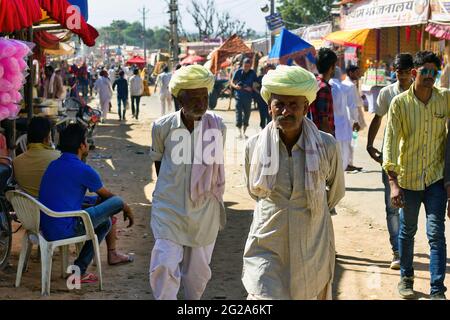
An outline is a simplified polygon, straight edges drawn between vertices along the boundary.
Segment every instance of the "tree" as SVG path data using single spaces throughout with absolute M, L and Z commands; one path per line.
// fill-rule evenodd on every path
M 283 20 L 285 20 L 286 27 L 289 29 L 294 29 L 299 27 L 299 25 L 306 24 L 315 24 L 319 23 L 324 22 L 330 19 L 331 6 L 334 0 L 313 0 L 315 1 L 307 0 L 280 0 L 281 5 L 278 7 L 278 11 L 281 13 Z
M 220 13 L 216 11 L 216 7 L 215 0 L 206 0 L 202 1 L 196 0 L 191 0 L 191 5 L 192 7 L 187 10 L 191 16 L 198 31 L 197 35 L 195 36 L 196 40 L 208 39 L 222 37 L 227 38 L 234 34 L 246 38 L 255 36 L 255 31 L 247 27 L 245 22 L 232 18 L 228 12 L 224 12 Z M 189 38 L 186 32 L 184 32 L 184 37 Z

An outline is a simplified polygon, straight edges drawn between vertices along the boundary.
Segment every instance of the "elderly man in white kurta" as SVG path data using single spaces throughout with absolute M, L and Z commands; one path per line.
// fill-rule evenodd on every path
M 243 282 L 249 295 L 247 299 L 331 299 L 335 260 L 334 234 L 330 212 L 344 196 L 344 173 L 337 143 L 333 136 L 318 130 L 312 121 L 305 117 L 308 111 L 309 102 L 314 100 L 318 89 L 314 75 L 301 67 L 278 66 L 276 70 L 271 71 L 262 79 L 262 96 L 268 104 L 272 121 L 262 132 L 250 139 L 246 147 L 245 167 L 247 184 L 250 195 L 257 201 L 252 224 L 244 251 Z
M 225 225 L 225 212 L 222 198 L 225 186 L 223 148 L 226 128 L 221 118 L 208 111 L 208 93 L 213 89 L 214 77 L 210 71 L 199 65 L 179 68 L 172 78 L 169 85 L 171 92 L 180 102 L 181 110 L 167 115 L 155 121 L 152 131 L 152 141 L 151 158 L 155 164 L 158 177 L 153 195 L 151 225 L 155 241 L 150 264 L 150 283 L 155 298 L 161 300 L 176 300 L 181 282 L 184 288 L 184 298 L 190 300 L 200 299 L 211 276 L 210 262 L 218 231 Z

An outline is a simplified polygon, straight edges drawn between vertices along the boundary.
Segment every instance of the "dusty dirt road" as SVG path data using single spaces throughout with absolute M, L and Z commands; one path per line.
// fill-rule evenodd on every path
M 33 250 L 28 272 L 24 273 L 21 288 L 13 288 L 20 247 L 22 231 L 14 235 L 10 267 L 0 274 L 0 299 L 153 299 L 148 280 L 148 270 L 150 255 L 154 240 L 149 226 L 152 194 L 154 183 L 151 179 L 150 163 L 148 155 L 151 138 L 150 130 L 152 121 L 159 116 L 159 103 L 157 95 L 142 100 L 140 121 L 132 120 L 129 114 L 127 123 L 119 123 L 115 105 L 107 123 L 99 127 L 96 142 L 98 148 L 90 154 L 88 161 L 100 174 L 106 186 L 127 201 L 135 212 L 136 222 L 132 228 L 126 230 L 124 221 L 119 221 L 118 250 L 135 253 L 135 262 L 119 266 L 108 266 L 106 259 L 106 244 L 101 244 L 104 285 L 104 291 L 98 292 L 96 284 L 85 285 L 79 290 L 68 291 L 65 280 L 60 278 L 59 252 L 55 253 L 50 297 L 44 298 L 40 297 L 40 267 L 37 250 Z M 355 153 L 355 165 L 362 165 L 366 171 L 355 174 L 346 174 L 347 194 L 337 209 L 338 215 L 333 217 L 338 255 L 333 293 L 334 299 L 398 299 L 396 288 L 400 273 L 389 269 L 391 254 L 386 225 L 380 168 L 365 152 L 367 128 L 360 136 Z M 246 293 L 240 281 L 242 266 L 242 253 L 251 222 L 254 203 L 248 195 L 243 181 L 242 153 L 245 141 L 236 138 L 236 131 L 234 127 L 234 111 L 227 111 L 229 101 L 221 101 L 216 112 L 224 118 L 228 129 L 226 155 L 227 184 L 225 197 L 228 219 L 226 229 L 219 234 L 212 262 L 213 276 L 204 294 L 204 299 L 245 299 Z M 415 287 L 419 298 L 427 298 L 429 289 L 429 251 L 424 228 L 425 220 L 422 211 L 416 240 L 415 261 L 416 278 Z M 251 118 L 252 134 L 256 133 L 260 115 L 255 111 Z M 448 288 L 450 280 L 448 276 L 445 282 Z M 372 117 L 366 115 L 367 122 Z M 184 297 L 181 289 L 180 298 Z M 377 144 L 382 145 L 379 138 Z

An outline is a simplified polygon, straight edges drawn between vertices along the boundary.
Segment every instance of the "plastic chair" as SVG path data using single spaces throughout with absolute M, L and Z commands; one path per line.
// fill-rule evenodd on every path
M 27 134 L 24 134 L 17 138 L 16 142 L 16 146 L 19 146 L 22 151 L 22 153 L 25 153 L 27 150 Z
M 97 267 L 99 279 L 99 290 L 103 290 L 102 274 L 99 245 L 90 216 L 86 211 L 54 212 L 43 205 L 31 196 L 21 191 L 14 190 L 6 192 L 6 197 L 13 207 L 26 232 L 22 240 L 22 245 L 17 272 L 15 286 L 19 287 L 21 282 L 22 272 L 26 269 L 30 255 L 33 239 L 37 237 L 40 248 L 41 259 L 42 295 L 50 295 L 51 274 L 53 253 L 56 248 L 60 247 L 62 260 L 61 267 L 61 276 L 64 277 L 68 266 L 68 250 L 70 244 L 76 244 L 78 251 L 83 243 L 90 240 L 93 242 L 95 257 L 94 257 Z M 79 217 L 82 219 L 86 232 L 85 236 L 79 236 L 71 238 L 54 241 L 47 241 L 40 233 L 40 211 L 49 216 L 56 218 Z

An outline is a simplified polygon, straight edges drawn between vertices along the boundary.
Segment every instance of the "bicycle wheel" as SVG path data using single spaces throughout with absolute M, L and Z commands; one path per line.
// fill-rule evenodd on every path
M 0 199 L 0 270 L 2 270 L 6 267 L 10 253 L 11 249 L 12 239 L 12 232 L 11 219 L 10 214 L 8 209 L 7 211 L 5 204 Z

